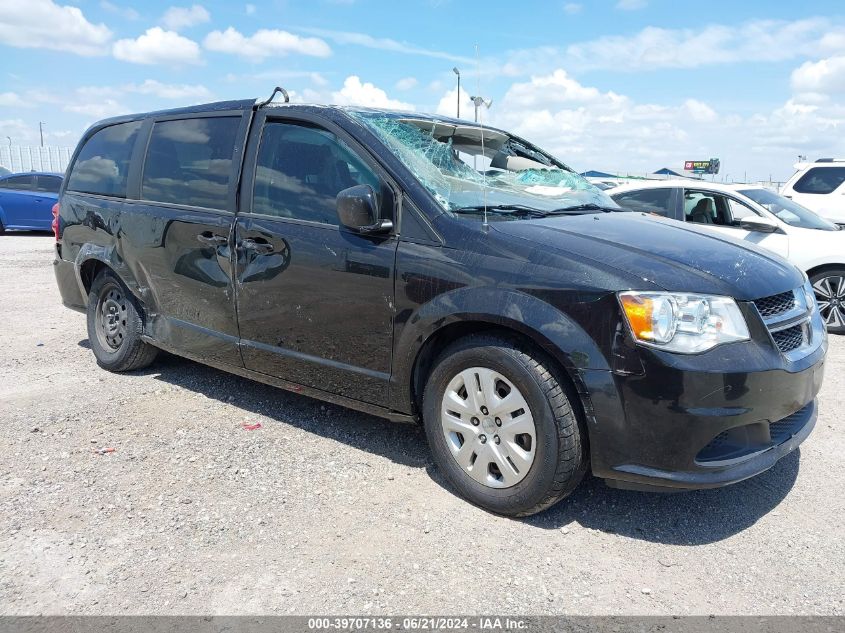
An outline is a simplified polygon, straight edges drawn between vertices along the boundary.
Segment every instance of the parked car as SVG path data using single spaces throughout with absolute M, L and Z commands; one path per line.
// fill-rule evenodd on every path
M 772 251 L 790 260 L 809 275 L 821 313 L 829 332 L 845 334 L 845 231 L 797 203 L 773 192 L 753 185 L 728 185 L 684 180 L 643 182 L 614 188 L 607 193 L 619 204 L 633 210 L 654 212 L 667 217 L 700 225 L 703 229 L 732 238 L 747 241 Z
M 111 371 L 134 371 L 152 363 L 159 348 L 259 381 L 392 419 L 423 422 L 435 463 L 456 491 L 485 509 L 507 515 L 527 515 L 543 510 L 572 492 L 588 468 L 614 486 L 665 490 L 722 486 L 758 474 L 798 446 L 813 429 L 827 346 L 826 334 L 807 279 L 795 266 L 759 248 L 745 248 L 670 221 L 627 212 L 547 152 L 508 132 L 444 117 L 357 108 L 260 103 L 250 99 L 116 118 L 97 123 L 86 132 L 71 161 L 57 212 L 55 273 L 64 305 L 86 313 L 89 342 L 99 365 Z
M 7 175 L 0 177 L 0 235 L 6 230 L 29 230 L 50 231 L 52 219 L 51 209 L 58 199 L 58 194 L 62 181 L 62 175 L 43 172 L 31 172 Z
M 793 175 L 782 187 L 780 193 L 805 207 L 838 224 L 845 226 L 845 159 L 832 159 L 828 158 L 818 160 L 812 163 L 801 162 L 794 165 L 796 171 Z

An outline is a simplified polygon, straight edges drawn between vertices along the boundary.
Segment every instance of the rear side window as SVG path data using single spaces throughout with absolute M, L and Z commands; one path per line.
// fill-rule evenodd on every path
M 34 190 L 35 186 L 35 176 L 23 175 L 25 176 L 15 176 L 0 180 L 0 188 L 16 190 Z
M 793 187 L 794 191 L 798 193 L 815 194 L 829 194 L 836 190 L 845 180 L 845 167 L 813 167 L 797 181 Z
M 264 128 L 258 155 L 253 194 L 253 212 L 263 214 L 337 225 L 336 196 L 342 190 L 360 184 L 366 184 L 379 191 L 379 178 L 354 151 L 333 133 L 313 126 L 270 121 Z
M 127 194 L 127 180 L 129 172 L 132 152 L 142 121 L 134 121 L 104 128 L 90 137 L 82 148 L 70 172 L 67 189 L 72 191 L 125 198 Z
M 59 176 L 51 176 L 39 175 L 37 178 L 36 190 L 41 192 L 58 193 L 60 189 L 62 180 Z
M 226 210 L 232 171 L 232 163 L 236 138 L 242 117 L 206 117 L 158 122 L 153 128 L 145 159 L 141 191 L 141 197 L 146 200 L 222 210 Z
M 633 211 L 652 213 L 656 213 L 665 217 L 674 218 L 675 214 L 672 205 L 672 194 L 673 190 L 670 188 L 662 188 L 658 189 L 649 189 L 622 193 L 612 196 L 615 201 L 620 205 Z

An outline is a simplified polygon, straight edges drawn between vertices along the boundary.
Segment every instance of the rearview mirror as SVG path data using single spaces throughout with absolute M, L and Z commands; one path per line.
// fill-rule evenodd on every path
M 752 216 L 740 219 L 740 227 L 748 231 L 764 233 L 773 233 L 779 230 L 778 224 L 773 220 L 769 218 L 758 216 Z
M 376 194 L 370 185 L 357 185 L 338 192 L 336 199 L 336 210 L 340 223 L 345 227 L 362 234 L 373 234 L 389 232 L 393 227 L 392 220 L 377 219 L 377 211 L 378 207 Z

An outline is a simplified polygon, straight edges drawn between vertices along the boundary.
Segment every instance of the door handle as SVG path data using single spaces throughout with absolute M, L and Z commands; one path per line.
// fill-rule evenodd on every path
M 250 238 L 248 238 L 241 241 L 242 248 L 254 251 L 260 254 L 268 254 L 274 252 L 274 246 L 267 242 L 262 241 L 260 242 Z
M 211 245 L 224 245 L 228 243 L 228 238 L 224 236 L 216 235 L 208 231 L 207 231 L 196 236 L 199 242 Z

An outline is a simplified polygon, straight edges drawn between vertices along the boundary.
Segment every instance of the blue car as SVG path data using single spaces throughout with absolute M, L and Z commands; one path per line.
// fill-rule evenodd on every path
M 50 231 L 52 220 L 52 208 L 58 199 L 58 193 L 62 183 L 62 175 L 43 172 L 28 172 L 30 173 L 12 174 L 0 177 L 0 235 L 7 229 Z

